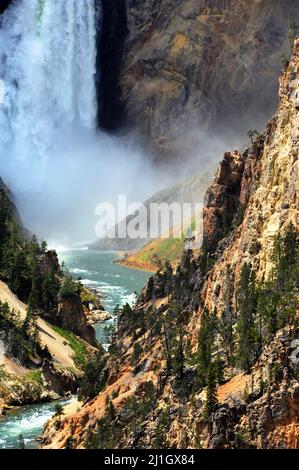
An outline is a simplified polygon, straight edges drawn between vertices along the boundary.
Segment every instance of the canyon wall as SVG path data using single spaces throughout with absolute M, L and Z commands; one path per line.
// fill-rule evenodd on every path
M 219 131 L 224 137 L 233 135 L 232 142 L 238 142 L 239 135 L 244 139 L 248 129 L 263 127 L 271 115 L 277 102 L 277 76 L 280 70 L 283 57 L 289 55 L 288 25 L 292 18 L 299 18 L 298 2 L 290 0 L 200 0 L 126 0 L 129 34 L 126 41 L 124 60 L 120 78 L 128 125 L 139 132 L 161 158 L 185 157 L 200 149 L 203 154 L 206 134 L 216 137 Z
M 249 128 L 262 128 L 271 115 L 277 102 L 277 84 L 275 78 L 279 72 L 283 58 L 289 55 L 290 48 L 288 34 L 290 21 L 299 18 L 298 2 L 291 0 L 237 0 L 144 0 L 96 0 L 98 30 L 97 47 L 97 70 L 96 77 L 98 101 L 98 125 L 106 131 L 132 130 L 139 134 L 159 159 L 191 156 L 199 152 L 205 163 L 209 160 L 211 146 L 213 155 L 228 142 L 237 143 L 244 139 Z M 0 13 L 5 10 L 10 1 L 6 0 L 1 3 Z M 214 136 L 213 146 L 206 138 Z
M 1 0 L 0 7 L 0 14 L 2 14 L 10 4 L 11 4 L 12 0 Z
M 274 261 L 273 254 L 274 242 L 279 234 L 297 232 L 296 238 L 289 239 L 298 261 L 298 166 L 299 120 L 298 92 L 299 82 L 299 39 L 297 39 L 291 61 L 287 63 L 280 80 L 280 102 L 275 116 L 268 124 L 266 131 L 243 153 L 235 151 L 226 154 L 206 195 L 204 213 L 204 238 L 201 253 L 186 251 L 175 273 L 159 271 L 149 282 L 132 311 L 127 308 L 119 315 L 118 333 L 111 357 L 107 359 L 105 370 L 106 385 L 99 394 L 65 417 L 58 433 L 55 429 L 55 420 L 49 423 L 44 436 L 43 447 L 63 448 L 71 437 L 74 447 L 125 448 L 295 448 L 299 448 L 298 406 L 299 388 L 297 363 L 291 360 L 292 340 L 298 337 L 298 278 L 288 294 L 282 325 L 266 337 L 262 337 L 262 346 L 249 367 L 243 368 L 226 358 L 223 374 L 211 390 L 210 377 L 204 386 L 198 387 L 198 370 L 195 366 L 199 353 L 208 354 L 210 338 L 207 331 L 217 325 L 216 331 L 229 310 L 232 337 L 229 344 L 235 347 L 241 309 L 236 300 L 241 298 L 240 287 L 241 271 L 249 265 L 257 282 L 271 280 L 270 274 Z M 226 355 L 223 345 L 227 339 L 221 332 L 215 349 L 209 360 L 209 364 Z M 168 354 L 171 331 L 174 327 L 175 335 L 173 355 Z M 271 284 L 267 284 L 260 301 L 267 302 Z M 251 300 L 248 296 L 245 300 L 246 318 L 250 316 Z M 259 322 L 264 320 L 261 315 L 264 307 L 260 303 L 257 312 Z M 278 303 L 271 315 L 281 314 Z M 214 400 L 207 419 L 207 403 Z M 291 308 L 294 316 L 292 320 L 287 319 Z M 248 282 L 242 288 L 248 292 Z

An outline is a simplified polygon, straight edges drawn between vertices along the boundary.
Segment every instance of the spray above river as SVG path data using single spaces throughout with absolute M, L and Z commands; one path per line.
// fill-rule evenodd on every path
M 112 201 L 116 194 L 127 194 L 130 200 L 141 201 L 157 189 L 157 182 L 153 181 L 149 162 L 132 139 L 109 136 L 97 129 L 98 103 L 96 89 L 96 76 L 102 72 L 96 69 L 97 38 L 101 31 L 101 1 L 78 0 L 20 0 L 13 3 L 0 19 L 0 172 L 16 196 L 25 224 L 42 237 L 60 242 L 79 241 L 83 243 L 95 239 L 95 208 L 100 201 Z M 147 179 L 138 177 L 141 171 Z

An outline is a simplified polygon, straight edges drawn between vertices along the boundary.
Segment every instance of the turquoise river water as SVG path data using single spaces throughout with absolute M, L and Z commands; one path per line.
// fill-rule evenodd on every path
M 113 262 L 118 259 L 118 254 L 113 252 L 103 252 L 92 250 L 76 250 L 72 251 L 66 251 L 59 253 L 59 258 L 60 262 L 64 262 L 74 278 L 79 278 L 84 285 L 91 287 L 100 293 L 104 294 L 103 303 L 107 311 L 112 312 L 117 305 L 121 306 L 128 302 L 132 304 L 135 299 L 135 292 L 139 292 L 149 278 L 149 273 L 124 267 Z M 55 403 L 32 405 L 15 410 L 0 418 L 0 448 L 19 448 L 19 437 L 22 433 L 25 442 L 26 448 L 36 448 L 37 444 L 35 440 L 38 435 L 42 432 L 44 424 L 52 417 L 55 412 Z M 103 324 L 96 324 L 95 328 L 98 340 L 104 341 Z

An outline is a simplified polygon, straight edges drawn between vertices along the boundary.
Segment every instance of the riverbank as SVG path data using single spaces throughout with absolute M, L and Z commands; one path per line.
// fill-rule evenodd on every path
M 177 238 L 163 238 L 155 239 L 151 241 L 141 249 L 133 252 L 128 252 L 120 259 L 116 261 L 117 263 L 132 269 L 137 269 L 153 273 L 156 273 L 160 266 L 161 262 L 164 263 L 167 261 L 174 267 L 178 264 L 184 250 L 185 244 L 184 236 Z
M 50 323 L 43 318 L 37 317 L 35 322 L 38 341 L 38 353 L 33 354 L 33 339 L 24 340 L 22 326 L 25 321 L 27 313 L 27 305 L 22 302 L 15 296 L 4 282 L 0 281 L 0 302 L 2 306 L 7 306 L 8 310 L 4 309 L 0 316 L 3 325 L 0 343 L 0 381 L 1 415 L 9 407 L 48 403 L 65 397 L 76 392 L 79 380 L 83 373 L 83 368 L 91 356 L 96 352 L 97 348 L 92 345 L 68 329 Z M 96 298 L 86 288 L 84 292 L 86 300 L 94 300 L 94 308 L 100 305 L 95 302 Z M 88 325 L 82 309 L 79 326 Z M 78 317 L 78 310 L 73 311 Z M 73 313 L 72 322 L 76 320 Z M 27 352 L 26 361 L 23 357 Z
M 136 256 L 132 255 L 125 255 L 124 258 L 115 261 L 115 264 L 118 264 L 127 268 L 139 270 L 144 272 L 155 273 L 157 270 L 157 266 L 151 263 L 139 260 Z
M 126 302 L 133 304 L 135 300 L 135 292 L 141 290 L 149 278 L 149 273 L 119 265 L 113 262 L 119 258 L 119 253 L 111 252 L 102 252 L 91 250 L 73 250 L 59 253 L 60 262 L 64 261 L 71 274 L 75 277 L 80 279 L 81 283 L 94 293 L 95 297 L 86 296 L 83 300 L 83 304 L 90 313 L 97 310 L 99 305 L 96 301 L 96 297 L 103 308 L 100 312 L 113 312 L 117 306 L 123 306 Z M 0 448 L 19 448 L 18 435 L 28 433 L 35 438 L 42 433 L 44 424 L 55 415 L 56 400 L 51 403 L 12 408 L 4 404 L 2 408 L 6 414 L 0 418 Z M 98 322 L 94 325 L 97 339 L 104 344 L 106 338 L 105 327 L 114 322 L 113 314 L 110 320 Z M 6 298 L 13 306 L 21 308 L 24 315 L 24 304 L 11 303 L 13 299 L 7 288 L 3 288 L 2 293 L 7 293 Z M 64 348 L 70 348 L 68 355 L 74 356 L 74 352 L 70 347 L 70 338 L 59 338 Z M 46 329 L 47 335 L 55 343 L 57 332 Z M 74 408 L 75 404 L 71 404 L 70 408 L 68 407 L 63 412 L 67 415 L 75 412 Z M 72 336 L 72 347 L 78 347 L 74 336 Z M 8 435 L 7 439 L 1 444 L 2 435 Z M 33 445 L 36 449 L 37 444 L 30 441 L 29 446 Z M 39 427 L 35 427 L 35 423 L 39 423 Z M 14 437 L 11 439 L 11 432 Z M 15 297 L 14 302 L 18 302 Z M 30 438 L 25 437 L 25 441 Z M 46 420 L 43 419 L 46 414 Z

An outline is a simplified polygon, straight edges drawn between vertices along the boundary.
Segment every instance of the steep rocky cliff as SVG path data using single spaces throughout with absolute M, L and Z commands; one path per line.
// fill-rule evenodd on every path
M 299 383 L 298 363 L 292 341 L 299 337 L 298 316 L 299 237 L 298 232 L 298 163 L 299 119 L 297 98 L 299 79 L 299 40 L 297 40 L 291 61 L 287 64 L 280 81 L 280 101 L 276 114 L 263 134 L 242 154 L 235 151 L 226 154 L 206 195 L 204 214 L 204 239 L 199 257 L 190 251 L 185 252 L 175 274 L 168 268 L 157 273 L 148 283 L 133 310 L 127 307 L 120 313 L 117 334 L 103 372 L 106 383 L 99 394 L 65 417 L 57 433 L 54 422 L 48 423 L 43 442 L 44 447 L 63 447 L 71 441 L 73 447 L 135 447 L 282 448 L 299 448 L 298 409 Z
M 248 129 L 263 126 L 274 110 L 277 93 L 277 82 L 275 78 L 281 69 L 282 58 L 289 55 L 288 25 L 292 18 L 299 18 L 298 2 L 291 0 L 248 0 L 244 1 L 228 0 L 147 0 L 143 1 L 127 0 L 128 34 L 121 76 L 121 86 L 129 125 L 138 130 L 160 157 L 173 158 L 177 155 L 185 158 L 196 149 L 201 151 L 201 159 L 207 150 L 202 146 L 209 143 L 205 140 L 206 134 L 219 137 L 219 132 L 224 137 L 230 135 L 233 142 L 238 142 L 238 135 L 245 136 Z

